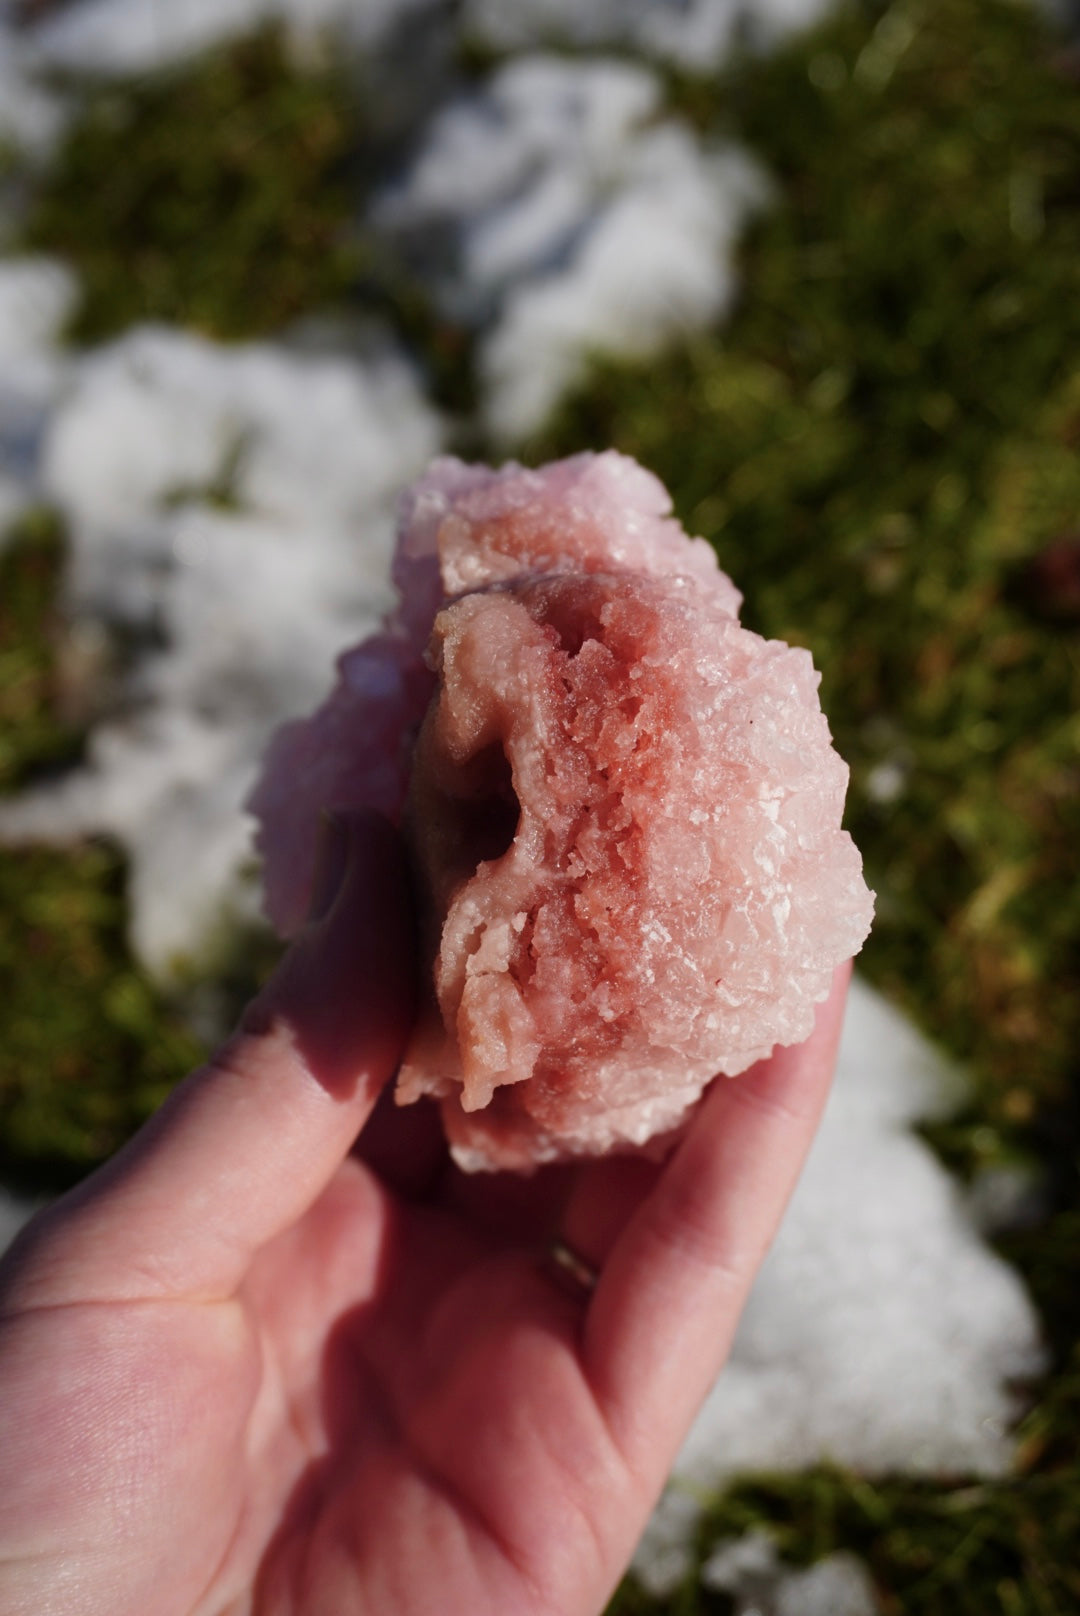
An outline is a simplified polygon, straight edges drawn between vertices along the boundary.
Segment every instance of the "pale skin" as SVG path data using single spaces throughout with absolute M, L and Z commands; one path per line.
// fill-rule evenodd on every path
M 317 912 L 234 1037 L 110 1165 L 28 1227 L 3 1266 L 0 1291 L 0 1609 L 8 1616 L 217 1616 L 598 1616 L 624 1569 L 686 1431 L 726 1356 L 741 1310 L 809 1147 L 832 1075 L 848 974 L 843 967 L 809 1041 L 713 1087 L 678 1149 L 663 1167 L 632 1159 L 468 1180 L 448 1166 L 431 1111 L 382 1104 L 410 1025 L 410 938 L 398 847 L 384 824 L 360 815 L 339 825 L 323 867 Z M 600 1271 L 591 1297 L 553 1279 L 541 1252 L 556 1231 Z

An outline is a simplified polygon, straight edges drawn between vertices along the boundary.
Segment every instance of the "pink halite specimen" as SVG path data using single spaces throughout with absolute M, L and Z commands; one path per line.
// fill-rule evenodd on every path
M 270 916 L 284 932 L 299 924 L 306 908 L 319 810 L 368 804 L 405 819 L 424 893 L 433 990 L 399 1075 L 398 1101 L 437 1096 L 455 1157 L 464 1168 L 512 1167 L 639 1146 L 678 1127 L 714 1075 L 740 1073 L 774 1047 L 806 1038 L 835 966 L 862 944 L 873 913 L 857 850 L 840 825 L 848 770 L 832 748 L 809 653 L 747 632 L 736 620 L 741 598 L 703 541 L 686 538 L 658 481 L 632 461 L 614 453 L 577 456 L 536 471 L 437 461 L 405 498 L 395 572 L 403 603 L 381 634 L 341 658 L 337 687 L 318 713 L 279 731 L 255 796 Z

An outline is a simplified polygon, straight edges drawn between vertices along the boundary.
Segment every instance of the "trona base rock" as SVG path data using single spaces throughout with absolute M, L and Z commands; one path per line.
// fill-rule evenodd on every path
M 340 659 L 338 684 L 319 712 L 278 732 L 255 795 L 270 917 L 286 933 L 303 919 L 320 810 L 374 805 L 404 823 L 418 871 L 430 992 L 398 1079 L 398 1101 L 437 1098 L 455 1159 L 468 1170 L 514 1167 L 662 1144 L 681 1125 L 714 1076 L 736 1076 L 776 1047 L 804 1040 L 837 965 L 862 945 L 873 911 L 857 850 L 840 825 L 849 771 L 833 749 L 809 653 L 753 634 L 737 622 L 741 598 L 705 543 L 685 536 L 658 481 L 631 460 L 611 452 L 579 455 L 536 471 L 437 461 L 403 500 L 395 573 L 401 605 L 380 634 Z

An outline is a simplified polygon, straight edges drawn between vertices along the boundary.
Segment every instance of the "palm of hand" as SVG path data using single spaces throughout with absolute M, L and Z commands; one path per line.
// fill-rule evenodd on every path
M 712 1090 L 666 1166 L 622 1159 L 520 1180 L 463 1178 L 423 1133 L 421 1110 L 396 1115 L 397 1143 L 367 1121 L 398 1060 L 409 1023 L 409 942 L 398 862 L 386 828 L 357 827 L 339 898 L 304 934 L 235 1039 L 183 1087 L 126 1152 L 25 1232 L 0 1283 L 0 1606 L 6 1616 L 324 1616 L 486 1616 L 595 1616 L 619 1576 L 693 1415 L 723 1360 L 744 1300 L 810 1142 L 832 1071 L 847 976 L 842 971 L 811 1040 Z M 592 1298 L 566 1295 L 536 1257 L 556 1230 L 601 1272 Z M 348 1153 L 359 1131 L 367 1162 Z
M 581 1306 L 546 1279 L 531 1248 L 485 1231 L 482 1219 L 447 1206 L 409 1206 L 384 1188 L 362 1165 L 350 1161 L 286 1251 L 268 1251 L 249 1288 L 277 1385 L 266 1445 L 277 1453 L 275 1495 L 267 1500 L 266 1524 L 273 1529 L 256 1578 L 265 1611 L 359 1610 L 405 1616 L 430 1610 L 505 1613 L 599 1609 L 629 1545 L 616 1530 L 634 1486 L 590 1389 L 579 1350 Z M 251 1580 L 250 1566 L 237 1565 L 241 1586 Z M 267 1534 L 255 1529 L 256 1553 Z
M 306 1216 L 258 1253 L 235 1298 L 210 1302 L 191 1297 L 71 1305 L 59 1330 L 52 1309 L 15 1322 L 26 1384 L 8 1383 L 12 1405 L 25 1411 L 8 1444 L 70 1443 L 72 1421 L 85 1441 L 113 1458 L 93 1478 L 93 1496 L 27 1497 L 8 1534 L 65 1564 L 77 1585 L 96 1586 L 100 1545 L 110 1543 L 112 1611 L 215 1612 L 252 1608 L 267 1612 L 540 1612 L 598 1609 L 632 1543 L 619 1528 L 635 1490 L 644 1494 L 630 1514 L 635 1523 L 650 1499 L 621 1458 L 589 1385 L 579 1353 L 581 1306 L 544 1276 L 531 1246 L 485 1230 L 482 1211 L 403 1201 L 363 1164 L 350 1157 Z M 66 1383 L 71 1394 L 57 1402 L 54 1387 Z

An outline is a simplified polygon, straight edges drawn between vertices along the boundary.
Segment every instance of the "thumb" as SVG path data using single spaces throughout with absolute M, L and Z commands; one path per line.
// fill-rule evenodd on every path
M 209 1299 L 233 1293 L 257 1250 L 301 1217 L 318 1198 L 350 1149 L 383 1087 L 396 1070 L 410 1027 L 412 1003 L 412 929 L 403 854 L 395 831 L 380 815 L 359 813 L 334 817 L 324 828 L 314 918 L 309 921 L 229 1042 L 176 1090 L 164 1107 L 113 1161 L 32 1224 L 19 1248 L 27 1259 L 54 1234 L 61 1237 L 45 1263 L 21 1263 L 20 1304 L 196 1295 Z

